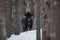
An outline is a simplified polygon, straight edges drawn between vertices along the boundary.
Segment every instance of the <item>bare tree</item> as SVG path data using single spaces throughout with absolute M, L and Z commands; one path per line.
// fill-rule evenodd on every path
M 40 33 L 40 26 L 41 28 L 40 23 L 40 12 L 41 14 L 40 5 L 40 0 L 36 0 L 37 4 L 36 2 L 37 6 L 37 10 L 36 14 L 37 12 L 37 17 L 36 21 L 37 21 L 36 25 L 38 26 L 36 26 L 37 32 L 37 39 L 35 40 L 41 40 Z
M 60 40 L 60 0 L 55 0 L 54 3 L 54 22 L 56 29 L 56 39 L 54 40 Z
M 6 34 L 5 22 L 5 0 L 0 0 L 0 40 L 6 40 L 7 37 Z

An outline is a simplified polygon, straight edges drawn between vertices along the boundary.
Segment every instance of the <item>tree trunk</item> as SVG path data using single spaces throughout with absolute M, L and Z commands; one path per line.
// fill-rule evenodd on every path
M 56 28 L 56 39 L 54 40 L 60 40 L 60 0 L 56 0 L 56 3 L 54 12 L 55 16 L 54 14 L 55 18 L 54 20 L 56 21 L 54 21 Z
M 41 14 L 40 10 L 41 12 L 40 7 L 40 0 L 36 0 L 37 4 L 36 2 L 37 6 L 37 9 L 36 7 L 37 13 L 36 11 L 37 17 L 36 21 L 37 21 L 36 25 L 38 26 L 36 26 L 37 32 L 37 39 L 35 40 L 41 40 L 40 33 L 40 26 L 41 28 L 40 23 L 40 12 Z
M 6 40 L 7 36 L 6 38 L 6 33 L 5 22 L 5 0 L 0 0 L 0 40 Z

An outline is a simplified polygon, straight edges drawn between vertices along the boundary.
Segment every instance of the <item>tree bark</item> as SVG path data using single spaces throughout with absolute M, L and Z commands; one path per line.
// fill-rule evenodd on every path
M 0 5 L 1 3 L 0 8 L 0 13 L 1 11 L 0 16 L 0 40 L 6 40 L 7 36 L 6 38 L 6 33 L 5 22 L 5 0 L 0 0 Z
M 56 0 L 55 11 L 54 9 L 55 16 L 54 14 L 55 18 L 54 20 L 56 21 L 54 21 L 56 28 L 56 39 L 54 40 L 60 40 L 60 0 Z
M 36 11 L 37 17 L 36 21 L 37 21 L 36 25 L 38 26 L 36 26 L 37 32 L 36 30 L 37 35 L 37 39 L 35 40 L 41 40 L 40 31 L 40 26 L 41 28 L 40 23 L 40 12 L 41 14 L 40 10 L 41 12 L 40 5 L 40 0 L 36 0 L 37 4 L 36 2 L 37 6 L 37 9 L 36 7 L 37 13 Z

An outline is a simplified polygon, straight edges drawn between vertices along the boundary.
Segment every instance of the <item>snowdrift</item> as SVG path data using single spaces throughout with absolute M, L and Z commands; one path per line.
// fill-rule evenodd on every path
M 23 32 L 18 35 L 16 35 L 12 34 L 10 38 L 7 38 L 7 40 L 36 40 L 36 30 L 31 30 L 33 31 L 29 31 Z M 42 39 L 42 35 L 41 33 L 41 37 Z M 42 34 L 42 29 L 41 32 Z

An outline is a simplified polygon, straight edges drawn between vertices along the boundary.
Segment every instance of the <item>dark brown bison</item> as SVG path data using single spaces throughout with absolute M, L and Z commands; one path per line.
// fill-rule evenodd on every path
M 32 18 L 33 14 L 29 12 L 27 12 L 27 13 L 23 15 L 26 16 L 22 19 L 22 23 L 23 29 L 24 31 L 28 31 L 28 29 L 31 30 L 32 29 L 33 19 Z

